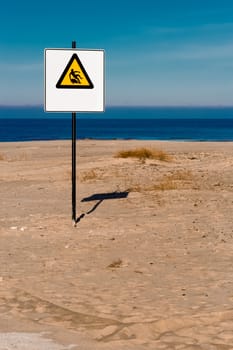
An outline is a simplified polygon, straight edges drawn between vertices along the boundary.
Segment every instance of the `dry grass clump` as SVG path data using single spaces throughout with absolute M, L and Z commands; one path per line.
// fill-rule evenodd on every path
M 193 175 L 191 171 L 190 170 L 186 170 L 185 169 L 181 170 L 177 170 L 172 173 L 173 174 L 167 175 L 167 179 L 168 178 L 175 181 L 182 181 L 189 182 L 193 179 Z
M 81 181 L 85 182 L 86 181 L 90 181 L 95 180 L 99 177 L 98 176 L 95 170 L 92 169 L 92 170 L 87 171 L 82 173 L 81 176 Z
M 11 155 L 6 155 L 2 153 L 0 153 L 0 161 L 6 161 L 11 162 L 24 161 L 29 160 L 29 158 L 28 154 L 24 153 L 19 153 L 18 155 L 18 153 Z
M 118 259 L 114 261 L 109 265 L 108 264 L 108 268 L 120 268 L 122 265 L 123 261 L 120 259 Z
M 171 161 L 172 159 L 172 157 L 164 151 L 151 148 L 141 147 L 143 148 L 137 148 L 130 150 L 123 150 L 116 153 L 115 157 L 120 158 L 136 158 L 140 160 L 144 160 L 149 159 L 164 161 Z
M 138 192 L 140 193 L 154 191 L 160 191 L 173 190 L 178 188 L 177 183 L 168 179 L 163 179 L 163 180 L 154 185 L 146 186 L 142 186 L 138 184 L 134 184 L 128 188 L 127 189 L 128 192 Z
M 129 192 L 142 192 L 146 190 L 146 187 L 142 187 L 141 185 L 137 184 L 133 184 L 131 185 L 128 187 L 127 187 L 126 191 Z
M 127 191 L 132 192 L 136 192 L 157 191 L 162 191 L 179 189 L 183 189 L 189 187 L 193 180 L 193 176 L 191 171 L 187 170 L 178 170 L 173 172 L 173 173 L 168 175 L 166 174 L 162 177 L 158 183 L 146 186 L 145 185 L 135 184 L 131 185 L 127 190 Z
M 151 188 L 151 190 L 158 190 L 163 191 L 170 190 L 174 190 L 178 188 L 178 184 L 175 181 L 168 178 L 165 178 L 157 184 L 153 185 Z
M 2 154 L 0 154 L 0 161 L 2 161 L 6 159 L 4 155 Z
M 192 172 L 188 170 L 177 170 L 171 174 L 167 175 L 165 175 L 159 183 L 152 186 L 153 191 L 154 190 L 161 190 L 163 191 L 168 190 L 172 190 L 182 188 L 180 189 L 187 187 L 192 182 L 193 178 Z
M 17 154 L 10 158 L 9 159 L 10 162 L 21 161 L 25 161 L 29 160 L 29 155 L 26 153 L 25 152 Z

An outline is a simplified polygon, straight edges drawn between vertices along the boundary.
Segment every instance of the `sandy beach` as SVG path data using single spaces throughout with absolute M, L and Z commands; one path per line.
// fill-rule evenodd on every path
M 233 350 L 233 177 L 233 142 L 182 142 L 118 140 L 108 141 L 83 140 L 77 142 L 77 215 L 80 219 L 75 228 L 71 222 L 71 141 L 0 143 L 0 349 L 61 350 L 71 349 L 85 350 L 102 349 L 115 350 L 174 349 L 197 350 Z M 137 147 L 155 148 L 165 152 L 169 157 L 163 160 L 124 158 L 115 157 L 118 151 L 133 149 Z

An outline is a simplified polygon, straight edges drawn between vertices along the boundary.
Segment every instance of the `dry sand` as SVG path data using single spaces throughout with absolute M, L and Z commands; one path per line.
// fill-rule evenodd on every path
M 90 350 L 96 349 L 121 350 L 142 349 L 233 350 L 233 175 L 233 143 L 206 143 L 139 141 L 102 141 L 87 140 L 78 142 L 77 157 L 77 202 L 78 216 L 83 214 L 75 229 L 71 224 L 71 143 L 67 141 L 15 143 L 0 143 L 0 349 L 61 350 L 69 349 Z M 152 146 L 166 151 L 173 157 L 172 161 L 121 159 L 113 157 L 117 150 L 130 149 L 136 146 Z

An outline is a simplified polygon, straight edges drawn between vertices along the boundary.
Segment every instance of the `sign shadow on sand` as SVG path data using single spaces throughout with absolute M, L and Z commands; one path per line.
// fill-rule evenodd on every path
M 81 202 L 85 202 L 98 201 L 88 212 L 82 214 L 76 219 L 76 223 L 78 223 L 81 219 L 85 217 L 86 213 L 88 215 L 95 211 L 98 206 L 105 200 L 116 199 L 120 199 L 127 198 L 129 192 L 125 191 L 124 192 L 120 192 L 116 191 L 117 192 L 94 194 L 88 197 L 83 198 L 81 201 Z

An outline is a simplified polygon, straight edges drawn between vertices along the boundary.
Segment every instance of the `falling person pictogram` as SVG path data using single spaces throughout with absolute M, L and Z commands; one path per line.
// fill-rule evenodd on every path
M 79 58 L 77 54 L 73 54 L 65 68 L 56 85 L 56 88 L 61 89 L 92 89 L 95 87 L 94 86 Z
M 81 82 L 82 78 L 79 73 L 81 72 L 79 71 L 74 71 L 74 69 L 71 69 L 70 74 L 69 72 L 69 77 L 70 81 L 74 84 L 80 84 Z

